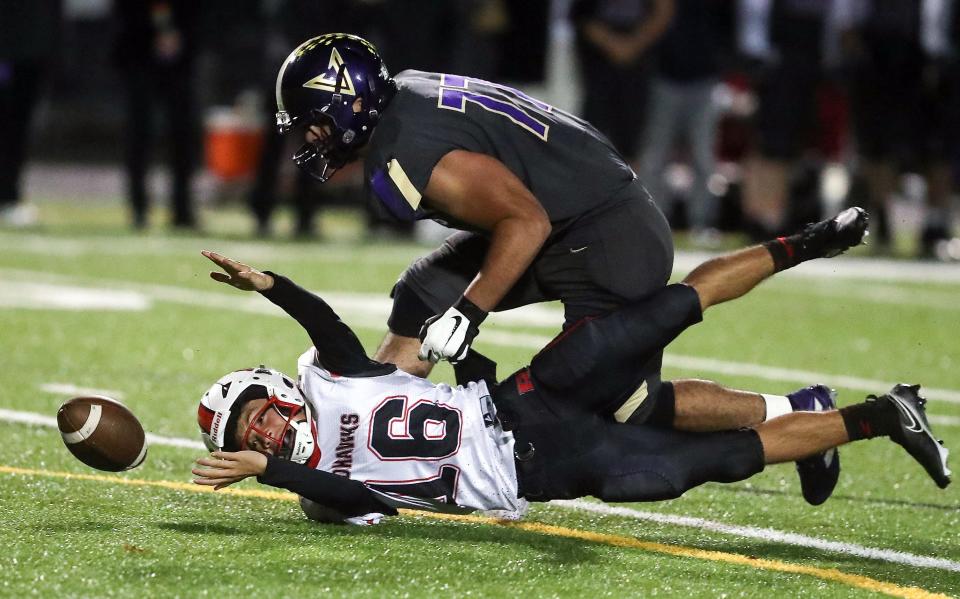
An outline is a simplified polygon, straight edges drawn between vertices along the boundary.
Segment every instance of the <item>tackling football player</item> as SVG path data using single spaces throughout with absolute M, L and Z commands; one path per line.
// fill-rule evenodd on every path
M 253 475 L 262 483 L 297 492 L 307 515 L 318 520 L 372 523 L 402 507 L 437 511 L 516 510 L 525 502 L 591 496 L 618 502 L 665 500 L 708 481 L 731 482 L 746 479 L 770 464 L 797 460 L 804 497 L 814 505 L 827 500 L 840 473 L 835 448 L 848 442 L 884 435 L 903 446 L 942 489 L 950 483 L 946 449 L 932 435 L 918 386 L 897 385 L 887 394 L 836 411 L 829 389 L 816 385 L 782 397 L 730 390 L 705 381 L 663 382 L 654 394 L 636 392 L 645 365 L 710 306 L 739 297 L 776 271 L 785 256 L 775 246 L 756 246 L 706 261 L 678 284 L 669 285 L 649 297 L 573 327 L 533 358 L 531 364 L 498 383 L 483 379 L 454 387 L 433 383 L 367 357 L 358 339 L 323 300 L 275 273 L 261 272 L 212 252 L 203 254 L 223 269 L 211 278 L 243 290 L 258 291 L 303 325 L 314 344 L 299 359 L 299 382 L 265 367 L 233 372 L 221 378 L 201 397 L 198 418 L 204 440 L 213 453 L 197 460 L 195 483 L 221 488 Z M 852 232 L 836 219 L 813 225 L 838 248 L 859 243 L 864 230 Z M 648 414 L 641 425 L 622 417 L 625 404 Z M 584 361 L 583 345 L 596 349 Z M 798 235 L 792 248 L 803 251 Z
M 585 121 L 506 86 L 456 75 L 405 71 L 392 78 L 374 47 L 360 37 L 331 33 L 305 41 L 290 54 L 276 77 L 277 125 L 281 132 L 298 131 L 307 139 L 293 160 L 322 182 L 338 169 L 364 154 L 364 170 L 370 198 L 397 219 L 433 219 L 460 229 L 438 249 L 410 266 L 395 285 L 388 333 L 373 358 L 424 378 L 438 359 L 462 360 L 470 356 L 469 347 L 487 313 L 548 300 L 562 300 L 565 311 L 565 331 L 614 309 L 655 295 L 664 289 L 672 270 L 673 248 L 668 224 L 630 168 L 606 138 Z M 798 235 L 769 243 L 778 270 L 858 244 L 866 226 L 866 213 L 854 210 L 845 213 L 842 228 L 849 242 L 838 246 L 830 225 L 823 222 Z M 662 353 L 655 351 L 634 371 L 636 385 L 614 412 L 620 421 L 643 422 L 652 412 L 642 398 L 660 394 Z M 572 365 L 591 365 L 611 353 L 629 355 L 631 346 L 618 347 L 609 339 L 603 349 L 584 344 L 569 360 Z M 713 385 L 688 383 L 677 394 L 727 398 L 737 394 Z M 830 399 L 820 392 L 806 404 L 831 407 Z

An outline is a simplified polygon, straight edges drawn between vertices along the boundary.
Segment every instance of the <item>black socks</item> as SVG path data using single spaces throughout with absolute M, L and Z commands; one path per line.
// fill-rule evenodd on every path
M 792 243 L 785 237 L 780 237 L 762 244 L 770 253 L 773 259 L 776 273 L 796 265 L 798 263 L 795 259 L 795 251 Z
M 899 423 L 899 413 L 896 407 L 886 398 L 870 398 L 861 403 L 839 409 L 850 441 L 889 435 Z
M 777 238 L 762 244 L 770 253 L 773 259 L 776 273 L 806 261 L 818 257 L 822 254 L 812 247 L 811 239 L 805 239 L 803 231 L 789 236 Z

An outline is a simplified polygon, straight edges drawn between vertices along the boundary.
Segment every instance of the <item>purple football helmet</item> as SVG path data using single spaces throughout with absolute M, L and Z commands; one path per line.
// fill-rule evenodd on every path
M 303 145 L 293 157 L 295 163 L 320 182 L 325 182 L 341 167 L 356 158 L 358 150 L 367 143 L 382 112 L 396 91 L 396 85 L 374 46 L 358 36 L 340 33 L 331 33 L 312 38 L 298 46 L 287 58 L 280 69 L 276 83 L 277 114 L 276 121 L 278 132 L 283 135 L 295 129 L 305 133 L 310 127 L 318 127 L 325 135 Z

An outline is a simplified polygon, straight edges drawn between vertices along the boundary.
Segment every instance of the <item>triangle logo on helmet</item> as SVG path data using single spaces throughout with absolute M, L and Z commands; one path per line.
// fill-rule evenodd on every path
M 354 96 L 356 93 L 351 76 L 345 65 L 343 60 L 336 47 L 332 48 L 327 71 L 309 80 L 303 84 L 303 87 Z M 342 67 L 343 73 L 339 93 L 337 89 L 338 78 Z

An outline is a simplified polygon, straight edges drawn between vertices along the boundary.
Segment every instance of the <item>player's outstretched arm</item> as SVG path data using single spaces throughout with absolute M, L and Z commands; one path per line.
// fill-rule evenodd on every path
M 212 251 L 204 250 L 200 253 L 221 268 L 224 272 L 214 271 L 210 272 L 210 277 L 214 280 L 244 291 L 267 291 L 273 287 L 274 279 L 270 274 L 259 271 L 248 265 L 236 261 Z
M 318 362 L 326 369 L 345 375 L 364 376 L 382 374 L 393 369 L 370 359 L 355 334 L 322 298 L 300 287 L 285 277 L 268 271 L 264 272 L 211 251 L 203 250 L 202 254 L 220 267 L 224 272 L 210 272 L 211 279 L 245 291 L 256 291 L 262 293 L 264 297 L 281 308 L 301 325 L 310 337 L 317 351 Z

